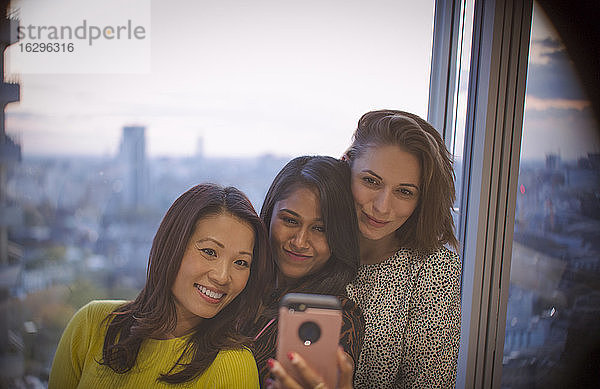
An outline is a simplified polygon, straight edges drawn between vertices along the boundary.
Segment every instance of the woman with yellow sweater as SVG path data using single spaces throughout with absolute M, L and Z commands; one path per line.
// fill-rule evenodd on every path
M 70 321 L 58 345 L 49 380 L 49 388 L 110 388 L 186 387 L 209 388 L 258 388 L 258 371 L 253 357 L 247 347 L 249 340 L 238 333 L 239 326 L 255 316 L 265 286 L 272 283 L 273 267 L 267 259 L 269 249 L 266 231 L 247 197 L 234 187 L 223 188 L 213 184 L 202 184 L 192 188 L 179 197 L 166 213 L 155 236 L 150 254 L 145 287 L 134 301 L 94 301 L 81 308 Z

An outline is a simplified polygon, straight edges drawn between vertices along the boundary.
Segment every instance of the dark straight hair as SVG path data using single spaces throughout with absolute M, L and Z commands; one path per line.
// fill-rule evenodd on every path
M 350 169 L 347 163 L 327 156 L 301 156 L 293 159 L 285 165 L 272 182 L 264 200 L 260 215 L 266 227 L 270 228 L 273 211 L 276 203 L 286 198 L 294 191 L 300 188 L 307 188 L 315 191 L 319 198 L 321 214 L 325 225 L 325 232 L 328 244 L 331 252 L 331 256 L 322 269 L 313 274 L 308 275 L 298 280 L 287 292 L 302 292 L 337 295 L 345 295 L 345 288 L 356 276 L 360 260 L 359 247 L 359 234 L 354 203 L 350 185 Z
M 202 320 L 190 337 L 186 347 L 177 361 L 173 361 L 173 367 L 156 379 L 168 383 L 179 383 L 191 381 L 207 369 L 221 350 L 240 348 L 250 343 L 249 339 L 238 334 L 240 326 L 255 317 L 266 286 L 274 280 L 274 268 L 270 258 L 270 248 L 266 229 L 246 196 L 235 187 L 224 187 L 214 184 L 202 184 L 193 187 L 181 195 L 171 206 L 164 217 L 154 238 L 150 253 L 145 286 L 134 301 L 123 305 L 107 316 L 108 329 L 105 337 L 101 364 L 109 366 L 116 373 L 126 373 L 134 366 L 141 344 L 145 339 L 158 338 L 170 333 L 176 328 L 177 320 L 176 309 L 172 290 L 185 250 L 199 220 L 212 215 L 231 215 L 252 227 L 255 240 L 249 278 L 243 291 L 231 302 L 212 318 Z

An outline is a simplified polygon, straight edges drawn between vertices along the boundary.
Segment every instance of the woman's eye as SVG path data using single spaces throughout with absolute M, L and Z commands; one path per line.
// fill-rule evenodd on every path
M 298 224 L 296 220 L 292 218 L 286 217 L 282 217 L 283 222 L 287 224 L 291 224 L 293 225 Z
M 323 233 L 325 232 L 325 227 L 323 226 L 315 226 L 312 228 L 316 231 Z
M 365 177 L 362 178 L 362 179 L 366 184 L 371 185 L 376 185 L 378 184 L 377 180 L 371 177 L 367 176 Z
M 216 257 L 216 251 L 214 249 L 208 248 L 204 248 L 200 249 L 202 252 L 210 256 Z
M 403 196 L 412 196 L 414 195 L 413 191 L 412 191 L 409 189 L 403 188 L 401 188 L 397 190 L 398 193 Z
M 244 267 L 250 267 L 250 265 L 248 261 L 240 259 L 241 260 L 236 260 L 234 263 L 237 265 Z

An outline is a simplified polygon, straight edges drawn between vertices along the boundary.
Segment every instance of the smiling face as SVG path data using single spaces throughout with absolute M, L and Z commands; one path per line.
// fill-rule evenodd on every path
M 271 244 L 280 275 L 289 279 L 297 279 L 315 272 L 324 266 L 331 255 L 325 232 L 325 226 L 322 218 L 319 197 L 315 191 L 302 187 L 292 191 L 286 198 L 276 202 L 273 211 L 270 224 L 270 236 Z
M 360 232 L 363 238 L 370 240 L 393 239 L 395 231 L 411 216 L 418 204 L 421 185 L 420 181 L 421 171 L 418 159 L 412 154 L 395 145 L 371 146 L 352 162 L 352 190 L 355 202 Z
M 252 228 L 248 223 L 226 213 L 204 217 L 199 220 L 191 237 L 188 242 L 172 289 L 177 311 L 177 326 L 174 336 L 180 336 L 188 332 L 204 318 L 212 318 L 240 294 L 246 285 L 249 277 L 255 236 Z

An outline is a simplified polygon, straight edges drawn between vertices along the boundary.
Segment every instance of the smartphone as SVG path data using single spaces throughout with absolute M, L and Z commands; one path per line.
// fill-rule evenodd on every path
M 291 361 L 287 358 L 288 353 L 294 351 L 301 355 L 312 369 L 321 375 L 328 388 L 337 388 L 338 374 L 337 359 L 336 355 L 338 346 L 342 320 L 341 304 L 337 297 L 329 295 L 294 293 L 288 293 L 282 299 L 279 306 L 278 336 L 277 345 L 277 359 L 283 366 L 289 374 L 302 384 L 302 379 L 296 375 L 291 367 Z

